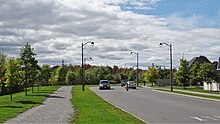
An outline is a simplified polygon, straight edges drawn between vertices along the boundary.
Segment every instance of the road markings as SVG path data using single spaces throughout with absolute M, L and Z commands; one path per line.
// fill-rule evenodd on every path
M 200 117 L 205 118 L 217 121 L 218 119 L 208 116 L 202 116 Z
M 192 116 L 189 118 L 195 119 L 199 121 L 205 121 L 205 119 L 202 119 L 198 117 L 194 117 Z
M 220 116 L 214 116 L 215 118 L 219 118 L 220 120 Z

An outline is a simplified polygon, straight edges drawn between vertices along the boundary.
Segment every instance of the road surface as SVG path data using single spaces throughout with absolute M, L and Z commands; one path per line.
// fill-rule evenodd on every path
M 201 99 L 165 93 L 155 91 L 150 88 L 144 88 L 130 89 L 127 91 L 123 88 L 119 86 L 113 86 L 111 90 L 99 90 L 98 87 L 93 87 L 90 89 L 107 101 L 117 106 L 138 117 L 144 120 L 149 123 L 220 123 L 220 102 Z

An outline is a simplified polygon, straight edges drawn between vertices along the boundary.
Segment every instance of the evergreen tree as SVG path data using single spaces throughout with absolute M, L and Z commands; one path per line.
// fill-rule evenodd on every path
M 20 52 L 21 62 L 22 60 L 21 64 L 24 65 L 24 69 L 26 73 L 25 75 L 26 80 L 25 84 L 26 82 L 26 89 L 29 84 L 30 81 L 31 83 L 32 89 L 32 93 L 33 91 L 34 82 L 36 81 L 37 71 L 37 64 L 38 62 L 35 57 L 37 55 L 33 52 L 34 50 L 35 49 L 31 48 L 31 44 L 30 46 L 27 42 L 24 47 L 22 47 Z M 27 91 L 25 93 L 27 96 Z

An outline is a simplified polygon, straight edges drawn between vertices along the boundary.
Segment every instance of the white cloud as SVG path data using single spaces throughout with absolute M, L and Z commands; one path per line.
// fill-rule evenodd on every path
M 169 66 L 169 52 L 168 48 L 164 46 L 160 49 L 159 42 L 173 43 L 174 64 L 177 68 L 179 59 L 182 55 L 184 53 L 187 59 L 201 55 L 208 55 L 212 58 L 218 59 L 218 47 L 216 47 L 220 42 L 220 29 L 216 28 L 195 28 L 201 16 L 196 16 L 185 19 L 181 18 L 177 15 L 173 15 L 168 18 L 169 19 L 151 15 L 144 15 L 122 10 L 119 5 L 131 3 L 138 7 L 151 7 L 161 0 L 143 0 L 139 1 L 131 0 L 105 0 L 101 1 L 95 0 L 40 0 L 30 1 L 8 0 L 6 1 L 0 0 L 0 49 L 4 49 L 8 56 L 19 56 L 19 49 L 28 41 L 34 48 L 40 63 L 56 64 L 60 64 L 62 59 L 65 59 L 65 63 L 80 64 L 81 60 L 81 43 L 84 43 L 90 40 L 95 42 L 95 46 L 86 45 L 84 50 L 87 57 L 90 56 L 94 59 L 88 63 L 99 65 L 110 65 L 119 64 L 130 65 L 135 64 L 134 57 L 129 53 L 132 51 L 140 52 L 140 59 L 141 65 L 151 65 L 151 63 L 162 65 Z

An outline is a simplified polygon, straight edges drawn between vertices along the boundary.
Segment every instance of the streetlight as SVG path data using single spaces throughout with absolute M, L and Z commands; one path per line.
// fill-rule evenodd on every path
M 84 58 L 84 64 L 86 64 L 86 60 L 92 60 L 92 57 L 86 57 L 88 58 Z
M 84 85 L 85 87 L 84 78 L 84 63 L 83 52 L 83 48 L 86 44 L 90 43 L 93 47 L 94 43 L 95 42 L 87 41 L 86 43 L 82 43 L 82 63 L 81 67 L 82 65 L 81 76 L 82 90 L 83 92 L 84 90 Z
M 137 72 L 136 77 L 137 87 L 138 85 L 138 56 L 139 56 L 138 52 L 131 52 L 131 54 L 136 54 L 137 56 L 137 69 L 136 72 L 137 70 L 136 74 Z
M 171 91 L 173 91 L 173 87 L 172 84 L 173 86 L 173 81 L 172 68 L 172 44 L 168 44 L 164 42 L 159 44 L 161 47 L 163 44 L 169 47 L 170 51 L 170 81 Z

